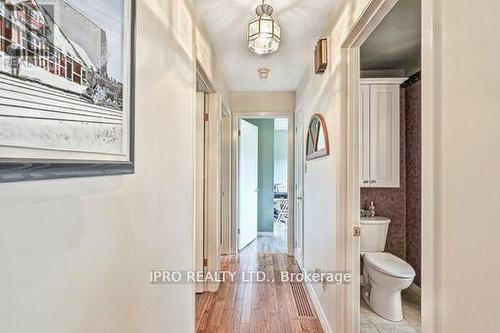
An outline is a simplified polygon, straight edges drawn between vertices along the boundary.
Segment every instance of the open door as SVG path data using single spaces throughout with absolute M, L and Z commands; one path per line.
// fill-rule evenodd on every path
M 220 271 L 220 257 L 221 253 L 220 246 L 221 233 L 222 203 L 221 167 L 222 163 L 221 140 L 221 136 L 222 115 L 223 111 L 221 94 L 216 93 L 206 94 L 205 133 L 205 210 L 205 240 L 204 244 L 205 254 L 205 270 L 213 274 Z M 206 287 L 209 292 L 216 292 L 219 286 L 219 282 L 215 281 L 209 281 Z
M 304 158 L 305 154 L 304 149 L 304 130 L 303 115 L 300 111 L 296 116 L 296 121 L 295 154 L 295 189 L 296 193 L 295 198 L 295 245 L 294 254 L 297 262 L 300 268 L 303 269 L 303 264 L 304 255 L 303 251 L 304 245 L 304 237 L 303 233 L 304 229 L 303 224 L 303 188 L 304 166 Z
M 204 260 L 205 256 L 204 245 L 205 232 L 204 221 L 205 213 L 204 215 L 205 199 L 204 192 L 205 186 L 204 182 L 205 174 L 205 123 L 204 119 L 205 109 L 205 93 L 197 93 L 196 104 L 196 124 L 195 128 L 196 134 L 196 172 L 195 195 L 195 235 L 196 271 L 204 271 Z M 203 282 L 196 282 L 195 293 L 203 293 L 206 289 Z
M 221 129 L 222 107 L 220 94 L 210 93 L 197 93 L 196 124 L 196 155 L 195 159 L 196 167 L 195 200 L 195 236 L 196 270 L 204 273 L 220 271 L 220 238 L 222 199 L 221 186 Z M 218 287 L 218 282 L 196 283 L 195 292 L 200 293 L 207 291 L 215 292 Z
M 259 132 L 258 127 L 244 120 L 240 120 L 239 128 L 240 132 L 239 143 L 239 157 L 238 196 L 238 216 L 239 226 L 238 249 L 241 250 L 252 242 L 257 238 L 258 210 L 258 136 Z
M 231 211 L 232 213 L 231 190 L 231 151 L 232 137 L 231 133 L 232 127 L 232 119 L 230 111 L 226 109 L 223 109 L 222 127 L 221 134 L 221 174 L 222 200 L 221 207 L 222 211 L 221 224 L 221 254 L 224 255 L 234 254 L 234 250 L 232 250 L 232 223 Z

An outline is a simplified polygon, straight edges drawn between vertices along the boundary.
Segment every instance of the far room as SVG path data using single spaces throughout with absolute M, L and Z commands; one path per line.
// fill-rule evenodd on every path
M 287 244 L 289 209 L 288 190 L 289 160 L 288 156 L 289 142 L 289 126 L 287 118 L 241 118 L 239 124 L 239 150 L 238 173 L 238 218 L 239 222 L 238 233 L 238 247 L 240 251 L 248 247 L 256 246 L 258 252 L 272 252 L 287 253 Z

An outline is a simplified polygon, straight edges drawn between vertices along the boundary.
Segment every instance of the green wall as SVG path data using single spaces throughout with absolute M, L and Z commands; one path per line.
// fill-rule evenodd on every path
M 258 204 L 259 208 L 258 221 L 258 232 L 272 232 L 274 220 L 273 207 L 274 194 L 273 190 L 274 180 L 274 119 L 244 119 L 247 121 L 255 125 L 259 128 L 259 142 L 258 146 L 259 150 L 258 156 L 259 160 L 258 181 L 260 191 L 259 192 Z
M 283 186 L 282 190 L 287 188 L 288 178 L 288 130 L 278 130 L 274 132 L 274 184 L 282 184 Z

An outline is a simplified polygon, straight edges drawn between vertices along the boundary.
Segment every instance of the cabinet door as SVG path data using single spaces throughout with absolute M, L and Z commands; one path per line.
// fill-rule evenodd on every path
M 361 85 L 360 90 L 360 103 L 359 107 L 360 111 L 359 119 L 360 123 L 359 133 L 360 137 L 360 162 L 359 160 L 360 168 L 359 174 L 360 180 L 360 187 L 370 187 L 370 85 Z
M 384 188 L 400 186 L 400 102 L 399 85 L 381 85 L 370 85 L 370 170 L 371 186 Z

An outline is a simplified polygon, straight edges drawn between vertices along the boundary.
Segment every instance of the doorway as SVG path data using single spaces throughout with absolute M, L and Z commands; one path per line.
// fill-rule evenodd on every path
M 293 254 L 293 245 L 289 241 L 291 236 L 293 240 L 293 200 L 293 163 L 293 125 L 291 116 L 287 115 L 280 116 L 276 115 L 263 116 L 249 115 L 236 115 L 233 120 L 236 137 L 234 148 L 235 195 L 233 198 L 235 222 L 236 226 L 237 251 L 242 251 L 248 248 L 255 248 L 256 252 Z
M 420 312 L 421 222 L 420 218 L 421 204 L 421 103 L 420 98 L 421 38 L 421 4 L 419 0 L 372 0 L 362 18 L 343 45 L 344 108 L 349 126 L 346 143 L 348 148 L 346 174 L 348 181 L 345 206 L 348 224 L 347 259 L 348 267 L 352 269 L 353 277 L 349 292 L 347 326 L 352 332 L 393 331 L 420 332 L 421 322 Z M 389 288 L 380 288 L 396 281 L 398 285 L 397 293 L 388 293 Z

